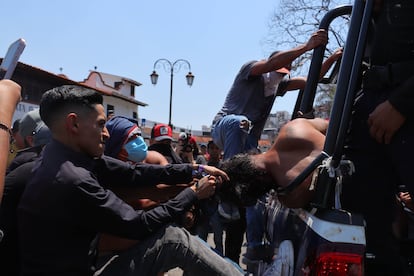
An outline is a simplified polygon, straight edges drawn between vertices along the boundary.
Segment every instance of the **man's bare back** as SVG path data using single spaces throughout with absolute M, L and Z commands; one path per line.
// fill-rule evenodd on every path
M 231 180 L 230 186 L 235 185 L 233 191 L 242 201 L 246 201 L 243 197 L 248 197 L 259 196 L 270 190 L 288 186 L 322 151 L 324 144 L 328 121 L 321 119 L 305 119 L 299 118 L 289 122 L 282 127 L 272 147 L 266 153 L 255 155 L 240 155 L 225 162 L 223 169 L 227 172 Z M 311 175 L 302 184 L 286 195 L 280 195 L 279 198 L 282 203 L 288 207 L 295 208 L 302 207 L 308 203 L 314 193 L 309 190 Z M 243 159 L 251 163 L 250 165 L 243 164 Z

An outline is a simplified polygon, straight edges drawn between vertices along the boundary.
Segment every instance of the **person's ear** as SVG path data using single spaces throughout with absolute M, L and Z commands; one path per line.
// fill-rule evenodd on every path
M 34 137 L 31 135 L 27 136 L 26 136 L 24 140 L 25 142 L 25 146 L 28 147 L 33 147 L 34 145 Z
M 74 113 L 69 113 L 66 118 L 66 125 L 67 129 L 71 132 L 78 132 L 79 128 L 79 120 L 78 116 Z

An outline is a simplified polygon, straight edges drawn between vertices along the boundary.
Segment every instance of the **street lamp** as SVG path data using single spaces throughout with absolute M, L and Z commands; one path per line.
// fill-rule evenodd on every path
M 171 119 L 172 107 L 173 82 L 173 80 L 174 72 L 178 72 L 183 65 L 187 65 L 189 72 L 186 76 L 187 84 L 191 87 L 193 83 L 194 79 L 194 75 L 191 72 L 191 67 L 190 63 L 186 60 L 182 59 L 179 59 L 173 62 L 171 62 L 166 59 L 162 58 L 157 60 L 154 64 L 154 68 L 152 73 L 150 76 L 152 85 L 156 85 L 159 76 L 156 72 L 155 69 L 157 65 L 157 64 L 161 63 L 164 67 L 165 70 L 170 70 L 170 93 L 169 114 L 169 125 L 172 127 Z

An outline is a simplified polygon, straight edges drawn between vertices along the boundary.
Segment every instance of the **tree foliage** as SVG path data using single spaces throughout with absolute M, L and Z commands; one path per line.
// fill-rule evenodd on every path
M 348 5 L 354 1 L 346 0 L 341 1 L 337 0 L 280 0 L 278 5 L 272 15 L 269 24 L 269 32 L 264 42 L 265 47 L 271 52 L 275 50 L 285 50 L 295 47 L 300 44 L 306 43 L 312 33 L 318 29 L 322 19 L 328 11 L 340 5 Z M 329 56 L 332 53 L 338 48 L 343 46 L 345 42 L 348 29 L 349 16 L 343 16 L 335 19 L 330 25 L 328 32 L 329 41 L 326 48 L 325 57 Z M 292 67 L 295 75 L 301 75 L 306 76 L 308 72 L 312 51 L 309 51 L 295 60 Z M 332 101 L 334 93 L 332 87 L 326 86 L 319 86 L 318 95 L 316 99 L 317 104 L 325 103 L 330 100 Z
M 270 19 L 268 35 L 264 41 L 265 47 L 269 49 L 269 53 L 276 49 L 281 50 L 288 49 L 304 43 L 309 39 L 310 35 L 318 29 L 322 19 L 328 11 L 340 5 L 350 4 L 351 1 L 347 0 L 340 1 L 338 0 L 280 0 L 278 5 L 275 9 Z M 329 42 L 327 46 L 327 55 L 331 54 L 337 48 L 343 46 L 346 38 L 348 27 L 349 16 L 344 16 L 334 20 L 330 26 L 329 31 Z M 299 58 L 295 65 L 300 66 L 304 64 L 310 59 L 312 52 L 309 52 Z

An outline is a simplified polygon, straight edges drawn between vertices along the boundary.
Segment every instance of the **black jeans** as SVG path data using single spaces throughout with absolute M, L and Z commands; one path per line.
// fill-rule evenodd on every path
M 246 230 L 246 210 L 242 206 L 239 210 L 240 215 L 240 219 L 230 223 L 226 225 L 225 248 L 225 256 L 233 261 L 238 264 L 239 262 L 241 250 L 243 243 L 244 234 Z

